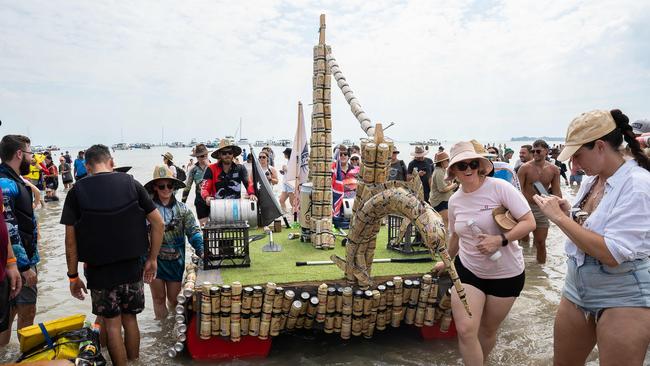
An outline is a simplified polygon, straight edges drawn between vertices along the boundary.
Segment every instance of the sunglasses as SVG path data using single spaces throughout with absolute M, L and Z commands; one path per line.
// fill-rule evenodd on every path
M 158 184 L 157 186 L 159 190 L 164 190 L 165 188 L 170 189 L 170 190 L 174 188 L 174 184 L 170 183 L 166 183 L 168 184 Z
M 478 160 L 473 160 L 468 163 L 462 161 L 455 164 L 454 163 L 455 168 L 459 171 L 463 171 L 467 170 L 468 167 L 473 170 L 479 169 L 480 163 Z
M 267 159 L 267 157 L 265 156 L 259 156 L 258 159 Z
M 359 160 L 359 158 L 358 157 L 355 157 L 351 158 L 351 160 Z
M 340 156 L 348 156 L 348 154 L 346 153 L 339 153 Z
M 233 152 L 230 150 L 223 150 L 225 151 L 221 151 L 221 155 L 233 155 Z
M 205 155 L 196 156 L 199 158 L 207 158 L 207 154 L 203 154 Z
M 542 154 L 544 150 L 542 149 L 534 149 L 531 151 L 535 154 Z

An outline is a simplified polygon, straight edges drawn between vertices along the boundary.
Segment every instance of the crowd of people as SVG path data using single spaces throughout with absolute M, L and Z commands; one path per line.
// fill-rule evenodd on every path
M 567 274 L 554 326 L 554 358 L 556 364 L 583 364 L 592 348 L 597 344 L 602 364 L 642 364 L 650 341 L 650 163 L 648 156 L 650 121 L 631 122 L 620 110 L 596 111 L 580 114 L 569 125 L 564 145 L 550 147 L 543 139 L 519 148 L 519 159 L 513 162 L 514 150 L 504 146 L 486 146 L 475 140 L 458 142 L 447 152 L 441 145 L 431 160 L 427 147 L 415 146 L 408 164 L 399 158 L 400 150 L 392 151 L 388 180 L 421 180 L 424 200 L 440 215 L 449 232 L 448 248 L 466 292 L 472 316 L 467 315 L 458 296 L 452 292 L 452 306 L 461 355 L 466 365 L 483 365 L 496 343 L 498 329 L 525 286 L 525 266 L 521 245 L 532 235 L 538 263 L 546 262 L 546 239 L 551 222 L 566 234 Z M 116 168 L 108 146 L 94 145 L 79 153 L 73 162 L 68 152 L 60 156 L 56 167 L 53 154 L 35 154 L 27 136 L 5 135 L 0 142 L 0 198 L 4 204 L 0 236 L 0 345 L 8 344 L 15 317 L 18 329 L 33 324 L 36 311 L 39 255 L 37 219 L 34 210 L 45 190 L 44 201 L 56 200 L 60 179 L 67 192 L 60 221 L 65 227 L 65 248 L 70 294 L 82 301 L 90 291 L 92 311 L 107 337 L 109 353 L 114 364 L 123 365 L 138 357 L 140 338 L 137 316 L 144 308 L 144 285 L 149 283 L 156 320 L 167 318 L 169 305 L 174 306 L 183 275 L 187 242 L 198 257 L 203 257 L 203 239 L 200 227 L 208 221 L 212 200 L 240 198 L 257 199 L 252 179 L 252 155 L 223 140 L 212 154 L 204 145 L 194 146 L 189 164 L 178 167 L 171 152 L 162 155 L 162 164 L 154 167 L 152 178 L 144 185 Z M 358 146 L 335 146 L 332 161 L 332 181 L 342 182 L 344 199 L 354 198 L 362 160 Z M 277 164 L 272 148 L 263 148 L 257 156 L 261 170 L 271 185 L 280 185 L 280 201 L 285 211 L 287 198 L 293 207 L 295 187 L 288 183 L 286 164 Z M 570 203 L 562 197 L 561 181 L 570 186 L 577 184 L 576 202 Z M 195 187 L 194 212 L 186 204 L 191 188 Z M 435 271 L 445 271 L 442 261 L 434 266 Z M 291 155 L 291 148 L 282 152 L 287 161 Z M 180 202 L 174 195 L 179 189 L 183 191 Z

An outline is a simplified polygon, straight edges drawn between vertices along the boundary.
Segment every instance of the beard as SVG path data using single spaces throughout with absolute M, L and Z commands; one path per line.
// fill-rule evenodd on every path
M 20 164 L 19 169 L 19 173 L 21 176 L 28 175 L 30 171 L 30 162 L 23 157 L 23 159 Z

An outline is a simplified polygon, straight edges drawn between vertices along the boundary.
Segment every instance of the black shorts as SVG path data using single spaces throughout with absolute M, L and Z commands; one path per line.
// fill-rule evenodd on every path
M 9 325 L 9 321 L 11 306 L 9 299 L 10 292 L 9 287 L 9 279 L 5 276 L 4 280 L 0 281 L 0 332 L 7 330 Z
M 197 198 L 194 203 L 195 203 L 195 207 L 198 219 L 208 218 L 210 215 L 210 208 L 203 199 Z
M 436 206 L 432 208 L 437 212 L 440 212 L 446 210 L 448 210 L 448 201 L 442 201 Z
M 472 285 L 487 295 L 490 295 L 498 297 L 518 297 L 523 289 L 525 281 L 525 271 L 518 275 L 510 278 L 494 279 L 484 279 L 480 278 L 475 275 L 461 263 L 459 255 L 457 256 L 454 262 L 457 273 L 462 283 Z
M 91 289 L 92 313 L 96 315 L 108 318 L 112 318 L 121 314 L 137 314 L 143 311 L 145 302 L 144 293 L 143 280 L 136 281 L 138 282 L 119 285 L 109 289 Z

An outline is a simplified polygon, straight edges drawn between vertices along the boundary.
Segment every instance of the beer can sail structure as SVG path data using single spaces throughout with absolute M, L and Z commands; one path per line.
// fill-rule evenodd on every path
M 331 112 L 331 74 L 327 62 L 327 56 L 331 51 L 331 47 L 325 44 L 325 14 L 320 15 L 319 42 L 313 49 L 314 62 L 313 67 L 313 104 L 311 134 L 310 179 L 313 184 L 312 199 L 312 210 L 310 224 L 312 245 L 317 248 L 328 249 L 334 249 L 334 237 L 332 233 L 332 211 L 331 158 L 332 144 L 331 133 L 332 129 Z

